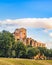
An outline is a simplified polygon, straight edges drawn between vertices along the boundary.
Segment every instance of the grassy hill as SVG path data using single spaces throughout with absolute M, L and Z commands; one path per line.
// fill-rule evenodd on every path
M 29 59 L 31 60 L 27 59 L 23 59 L 11 58 L 0 58 L 0 65 L 52 65 L 52 60 L 33 60 Z

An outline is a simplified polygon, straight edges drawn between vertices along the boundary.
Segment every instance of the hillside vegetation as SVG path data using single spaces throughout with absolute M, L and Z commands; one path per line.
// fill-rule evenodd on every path
M 27 45 L 25 46 L 23 42 L 19 40 L 17 41 L 15 41 L 15 39 L 12 33 L 11 33 L 7 31 L 3 30 L 4 31 L 0 32 L 0 57 L 9 58 L 7 57 L 12 58 L 20 58 L 33 59 L 31 58 L 38 59 L 44 59 L 42 60 L 49 58 L 47 59 L 52 59 L 52 49 L 48 49 L 44 47 L 34 47 L 31 45 Z

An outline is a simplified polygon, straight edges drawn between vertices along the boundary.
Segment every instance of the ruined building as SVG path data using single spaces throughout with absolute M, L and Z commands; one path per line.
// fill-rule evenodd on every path
M 14 33 L 13 32 L 15 39 L 15 41 L 18 41 L 19 40 L 23 42 L 25 46 L 26 45 L 30 45 L 34 47 L 45 47 L 45 44 L 40 42 L 38 42 L 35 40 L 31 38 L 27 38 L 27 34 L 26 31 L 28 31 L 24 28 L 19 28 L 21 29 L 16 29 Z

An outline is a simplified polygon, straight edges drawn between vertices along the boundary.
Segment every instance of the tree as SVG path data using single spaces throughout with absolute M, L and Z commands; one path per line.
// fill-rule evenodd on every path
M 27 53 L 27 58 L 34 58 L 34 56 L 36 56 L 39 52 L 40 51 L 36 48 L 30 47 L 28 47 L 26 53 L 27 51 L 26 55 Z
M 47 57 L 52 57 L 52 49 L 47 49 L 46 54 Z
M 52 55 L 52 49 L 48 49 L 44 47 L 38 47 L 39 51 L 40 49 L 40 54 L 42 54 L 43 56 L 43 54 L 47 57 L 51 57 Z
M 52 57 L 52 49 L 50 49 L 50 51 L 49 56 Z
M 17 42 L 15 46 L 16 56 L 16 57 L 21 58 L 25 58 L 26 56 L 26 46 L 22 43 L 24 42 L 18 41 Z
M 11 53 L 13 45 L 15 42 L 15 38 L 14 40 L 13 34 L 7 31 L 2 31 L 0 34 L 0 54 L 1 52 L 0 56 L 7 57 L 11 57 Z
M 38 49 L 39 49 L 41 54 L 45 54 L 45 53 L 47 49 L 48 48 L 42 47 L 38 47 Z

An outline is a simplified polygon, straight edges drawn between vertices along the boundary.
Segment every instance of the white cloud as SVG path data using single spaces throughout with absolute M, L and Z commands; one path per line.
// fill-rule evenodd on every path
M 2 21 L 0 21 L 0 27 L 1 25 L 10 26 L 15 26 L 13 25 L 24 27 L 30 27 L 39 28 L 52 29 L 52 18 L 25 18 L 21 19 L 17 19 L 13 20 L 9 19 Z
M 52 42 L 47 42 L 46 46 L 48 47 L 46 48 L 51 48 L 52 50 Z
M 52 33 L 49 33 L 49 36 L 52 37 Z
M 52 33 L 49 33 L 48 30 L 51 29 L 52 31 L 52 18 L 22 18 L 24 19 L 19 19 L 11 20 L 13 19 L 8 19 L 1 21 L 0 22 L 0 31 L 2 29 L 3 30 L 4 29 L 10 31 L 12 31 L 13 32 L 16 28 L 21 27 L 27 27 L 40 28 L 44 28 L 43 32 L 44 31 L 46 34 L 47 32 L 49 36 L 52 37 Z M 47 45 L 50 47 L 52 47 L 52 43 L 51 43 Z M 30 36 L 34 38 L 34 36 L 32 35 Z
M 48 33 L 48 30 L 46 29 L 44 29 L 43 32 Z

